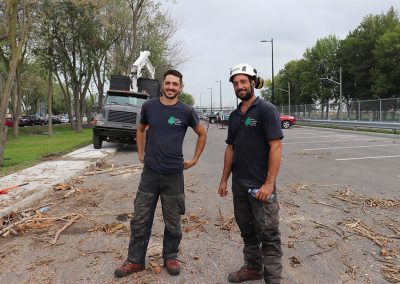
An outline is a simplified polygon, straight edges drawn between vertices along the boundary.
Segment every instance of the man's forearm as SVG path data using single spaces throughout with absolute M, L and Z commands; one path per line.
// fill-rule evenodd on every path
M 232 168 L 233 154 L 233 150 L 231 145 L 228 145 L 225 152 L 224 157 L 224 164 L 223 171 L 221 179 L 221 182 L 227 182 L 228 179 L 231 173 Z
M 193 130 L 194 130 L 198 137 L 197 140 L 195 150 L 193 157 L 193 161 L 197 162 L 199 159 L 204 149 L 206 143 L 207 137 L 207 133 L 204 127 L 200 122 Z
M 195 150 L 193 157 L 193 160 L 197 162 L 199 159 L 204 149 L 206 143 L 207 135 L 199 135 L 197 139 Z
M 144 155 L 145 134 L 145 127 L 141 127 L 139 126 L 136 133 L 136 142 L 138 154 L 139 159 L 143 159 Z

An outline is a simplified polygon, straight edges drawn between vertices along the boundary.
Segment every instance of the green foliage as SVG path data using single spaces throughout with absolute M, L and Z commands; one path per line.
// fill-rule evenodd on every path
M 388 31 L 392 31 L 395 27 L 399 25 L 399 18 L 395 10 L 392 7 L 386 14 L 378 15 L 368 15 L 356 29 L 350 33 L 342 42 L 341 47 L 338 53 L 338 61 L 344 70 L 343 77 L 343 92 L 347 95 L 348 99 L 352 98 L 363 99 L 370 99 L 379 94 L 383 97 L 388 97 L 381 93 L 382 87 L 381 80 L 385 78 L 386 69 L 390 66 L 383 66 L 381 61 L 387 62 L 384 57 L 385 50 L 375 52 L 381 37 L 385 35 Z M 381 48 L 389 47 L 381 42 Z M 380 66 L 377 71 L 377 66 Z
M 195 105 L 194 104 L 194 100 L 191 94 L 187 93 L 182 91 L 179 95 L 179 100 L 191 106 Z
M 306 92 L 312 97 L 314 101 L 318 101 L 325 103 L 333 99 L 338 100 L 339 94 L 337 85 L 328 80 L 321 80 L 321 78 L 326 78 L 338 82 L 339 80 L 339 67 L 336 60 L 336 56 L 340 42 L 336 37 L 331 35 L 325 38 L 319 39 L 314 47 L 307 49 L 304 55 L 306 73 L 304 74 L 305 80 L 303 87 Z
M 31 166 L 40 162 L 47 157 L 54 155 L 61 155 L 84 146 L 91 144 L 92 134 L 92 129 L 84 129 L 84 131 L 80 133 L 74 132 L 69 125 L 53 125 L 54 132 L 52 137 L 46 136 L 47 126 L 21 127 L 18 139 L 11 139 L 12 128 L 8 129 L 8 140 L 6 144 L 4 163 L 4 165 L 0 170 L 0 177 L 8 174 Z
M 266 79 L 264 83 L 264 87 L 260 90 L 261 97 L 265 100 L 267 101 L 271 101 L 272 91 L 272 81 L 270 79 Z M 277 99 L 276 97 L 275 100 Z M 275 85 L 275 82 L 274 83 Z
M 357 28 L 350 32 L 345 39 L 339 40 L 336 36 L 332 35 L 317 40 L 315 45 L 305 51 L 302 59 L 288 62 L 283 70 L 279 71 L 275 78 L 275 88 L 277 104 L 287 105 L 287 93 L 278 89 L 288 89 L 288 82 L 290 82 L 291 90 L 291 104 L 329 103 L 339 101 L 340 67 L 342 71 L 342 98 L 344 102 L 357 99 L 361 100 L 392 97 L 400 95 L 400 36 L 400 19 L 395 9 L 391 7 L 386 14 L 366 16 Z M 261 92 L 264 97 L 268 98 L 270 91 L 268 87 Z
M 400 94 L 400 86 L 399 82 L 400 74 L 400 23 L 392 29 L 387 31 L 377 40 L 375 48 L 373 51 L 374 58 L 376 59 L 376 68 L 372 70 L 373 85 L 372 88 L 373 92 L 380 97 L 385 98 L 391 97 Z

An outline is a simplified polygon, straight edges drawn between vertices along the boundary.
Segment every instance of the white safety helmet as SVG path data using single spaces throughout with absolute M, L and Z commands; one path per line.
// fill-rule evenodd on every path
M 230 69 L 230 76 L 229 81 L 232 82 L 233 75 L 234 76 L 238 74 L 244 74 L 249 76 L 253 78 L 254 80 L 257 76 L 257 72 L 256 69 L 252 68 L 249 64 L 243 63 L 236 65 Z

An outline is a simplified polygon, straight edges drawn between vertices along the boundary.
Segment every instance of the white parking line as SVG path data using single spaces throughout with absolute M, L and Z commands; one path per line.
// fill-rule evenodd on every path
M 291 139 L 295 139 L 312 138 L 318 138 L 335 137 L 341 137 L 343 138 L 356 137 L 356 135 L 349 135 L 343 134 L 345 135 L 334 135 L 318 136 L 299 136 L 295 137 L 297 136 L 291 137 L 293 136 L 287 137 Z
M 315 141 L 299 142 L 295 142 L 281 143 L 285 145 L 294 144 L 306 144 L 315 143 L 332 142 L 344 142 L 359 141 L 372 140 L 374 139 L 368 138 L 364 139 L 356 139 L 338 140 L 329 140 Z M 380 139 L 382 140 L 374 140 L 375 141 L 384 141 L 384 139 Z
M 383 145 L 369 145 L 357 146 L 339 147 L 335 147 L 319 148 L 303 149 L 303 151 L 308 151 L 325 150 L 343 149 L 361 148 L 378 147 L 395 146 L 399 146 L 399 144 L 387 144 Z
M 346 158 L 340 159 L 336 159 L 337 161 L 341 161 L 356 160 L 373 159 L 389 158 L 393 158 L 400 157 L 400 155 L 395 155 L 393 156 L 384 156 L 368 157 L 352 158 Z

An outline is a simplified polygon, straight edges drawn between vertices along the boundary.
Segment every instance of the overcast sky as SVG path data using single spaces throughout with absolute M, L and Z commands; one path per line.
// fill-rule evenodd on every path
M 229 68 L 239 63 L 249 63 L 263 78 L 271 78 L 271 44 L 259 42 L 273 38 L 274 46 L 274 73 L 277 74 L 289 60 L 301 59 L 303 54 L 307 48 L 313 47 L 317 39 L 331 35 L 336 35 L 339 39 L 343 39 L 360 24 L 365 16 L 385 13 L 392 5 L 399 13 L 400 9 L 400 0 L 282 0 L 278 1 L 256 0 L 241 1 L 237 0 L 222 1 L 214 0 L 176 0 L 175 4 L 168 5 L 168 10 L 171 15 L 179 24 L 178 37 L 182 44 L 189 60 L 178 68 L 183 73 L 185 86 L 184 91 L 192 94 L 195 100 L 195 105 L 200 106 L 210 106 L 211 88 L 213 93 L 213 107 L 220 107 L 220 86 L 218 80 L 222 80 L 222 106 L 229 106 L 237 105 L 232 86 L 229 82 Z

